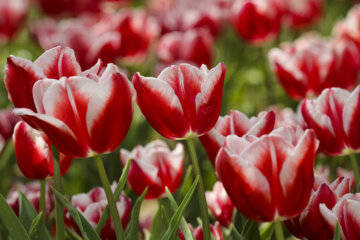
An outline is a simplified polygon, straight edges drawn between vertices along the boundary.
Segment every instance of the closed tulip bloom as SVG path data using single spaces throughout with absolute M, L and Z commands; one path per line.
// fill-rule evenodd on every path
M 173 139 L 182 139 L 196 136 L 200 136 L 208 132 L 215 124 L 219 116 L 221 108 L 223 91 L 223 86 L 225 75 L 225 65 L 222 62 L 210 70 L 204 65 L 198 68 L 188 64 L 173 65 L 164 69 L 157 78 L 151 77 L 144 77 L 137 73 L 133 76 L 133 84 L 137 93 L 137 102 L 142 112 L 153 128 L 166 138 Z
M 358 123 L 360 119 L 360 110 L 359 106 L 360 92 L 360 85 L 353 92 L 351 92 L 338 88 L 333 88 L 325 89 L 318 98 L 304 100 L 301 104 L 301 112 L 307 126 L 315 131 L 317 137 L 320 141 L 320 150 L 330 155 L 336 155 L 347 154 L 350 152 L 360 150 L 360 131 Z
M 183 170 L 184 148 L 182 144 L 178 143 L 173 151 L 170 150 L 166 143 L 160 140 L 156 140 L 143 147 L 140 145 L 134 148 L 132 152 L 128 152 L 127 150 L 121 149 L 120 154 L 120 158 L 123 165 L 125 165 L 128 159 L 132 159 L 128 177 L 128 183 L 134 192 L 140 196 L 147 186 L 148 188 L 146 198 L 148 199 L 161 198 L 165 193 L 165 187 L 169 188 L 170 192 L 175 192 L 180 184 Z
M 132 119 L 134 91 L 127 77 L 113 64 L 108 64 L 104 72 L 98 75 L 90 73 L 85 77 L 76 76 L 67 78 L 65 77 L 59 79 L 44 79 L 35 83 L 33 89 L 34 102 L 36 107 L 36 112 L 26 108 L 18 108 L 13 111 L 19 115 L 29 123 L 42 129 L 59 150 L 65 154 L 75 158 L 91 156 L 95 154 L 100 154 L 113 151 L 120 145 L 128 130 Z
M 253 44 L 261 44 L 268 41 L 273 39 L 277 36 L 280 29 L 281 18 L 281 14 L 279 10 L 273 0 L 238 0 L 234 2 L 232 10 L 232 22 L 235 29 L 240 37 Z
M 96 187 L 87 193 L 82 193 L 72 196 L 71 201 L 72 205 L 82 214 L 91 225 L 91 226 L 95 228 L 99 221 L 102 215 L 104 210 L 108 204 L 104 189 L 100 187 Z M 126 228 L 130 219 L 131 211 L 131 200 L 122 193 L 116 203 L 116 206 L 120 216 L 122 225 L 124 229 Z M 116 240 L 116 236 L 113 223 L 112 225 L 112 217 L 110 216 L 108 220 L 105 224 L 100 233 L 101 240 L 102 239 Z M 74 227 L 80 234 L 80 232 L 77 225 L 68 212 L 65 215 L 65 221 L 66 225 Z M 111 187 L 114 192 L 116 186 L 114 183 Z
M 8 205 L 12 208 L 16 215 L 19 216 L 19 196 L 18 191 L 19 191 L 25 195 L 27 199 L 28 199 L 35 209 L 35 210 L 39 212 L 40 206 L 40 184 L 39 180 L 34 182 L 30 182 L 26 184 L 17 183 L 13 184 L 11 188 L 7 197 L 7 201 Z M 54 198 L 52 195 L 49 185 L 47 183 L 45 190 L 45 202 L 46 216 L 49 216 L 54 207 Z
M 235 110 L 232 110 L 229 115 L 224 116 L 219 118 L 216 124 L 213 129 L 206 134 L 200 137 L 200 140 L 207 153 L 208 156 L 213 166 L 215 166 L 215 162 L 216 156 L 218 152 L 223 145 L 226 137 L 233 134 L 239 137 L 250 135 L 254 135 L 258 137 L 262 135 L 270 133 L 273 130 L 275 121 L 275 115 L 273 111 L 266 112 L 262 112 L 256 117 L 251 117 L 250 120 L 247 116 L 240 112 Z
M 332 209 L 332 208 L 342 196 L 350 192 L 351 191 L 350 184 L 350 179 L 344 178 L 337 178 L 331 185 L 324 182 L 318 189 L 314 189 L 310 198 L 310 200 L 307 206 L 299 216 L 284 222 L 290 232 L 297 237 L 303 239 L 310 239 L 327 240 L 332 239 L 333 235 L 333 230 L 327 223 L 320 212 L 320 204 L 324 204 L 327 208 Z
M 49 176 L 53 176 L 53 163 L 51 147 L 50 141 L 44 133 L 32 128 L 27 124 L 23 121 L 19 121 L 15 127 L 14 132 L 13 139 L 15 151 L 16 156 L 18 165 L 21 171 L 27 178 L 32 179 L 43 179 Z M 73 159 L 59 152 L 59 156 L 61 172 L 62 176 L 66 173 L 70 166 Z
M 18 31 L 22 25 L 25 19 L 30 7 L 30 1 L 26 0 L 2 0 L 0 3 L 0 44 L 5 43 L 12 39 Z
M 280 83 L 284 87 L 287 92 L 293 99 L 298 100 L 320 94 L 322 90 L 330 87 L 351 88 L 356 84 L 358 74 L 360 67 L 360 53 L 353 42 L 343 39 L 337 39 L 329 40 L 323 39 L 315 35 L 307 35 L 300 38 L 293 43 L 288 43 L 284 44 L 279 48 L 272 49 L 269 53 L 269 59 Z
M 231 135 L 226 138 L 224 145 L 220 150 L 216 159 L 216 171 L 219 178 L 223 183 L 225 189 L 236 208 L 240 212 L 246 217 L 255 221 L 271 221 L 288 219 L 296 216 L 301 213 L 308 203 L 311 193 L 314 181 L 314 174 L 313 167 L 318 143 L 313 130 L 308 130 L 304 131 L 299 128 L 293 127 L 285 127 L 274 130 L 270 133 L 259 138 L 252 136 L 241 138 Z
M 234 211 L 234 206 L 224 188 L 222 183 L 218 181 L 215 184 L 212 191 L 207 191 L 205 194 L 209 210 L 210 209 L 216 220 L 220 222 L 222 226 L 228 227 L 232 222 L 233 215 Z
M 215 224 L 214 225 L 210 224 L 210 230 L 212 237 L 212 239 L 217 240 L 222 240 L 224 239 L 221 227 L 221 225 L 219 222 L 215 222 Z M 203 240 L 203 230 L 201 226 L 199 226 L 195 228 L 190 224 L 189 223 L 189 227 L 192 234 L 195 240 Z M 185 240 L 185 239 L 182 232 L 181 233 L 180 231 L 179 236 L 181 240 Z
M 198 64 L 196 65 L 200 66 L 204 64 L 210 67 L 212 59 L 212 53 L 213 39 L 209 32 L 203 29 L 197 30 L 196 29 L 183 32 L 174 32 L 168 33 L 162 36 L 158 44 L 157 49 L 157 54 L 160 60 L 165 64 L 172 64 L 176 62 L 184 62 Z
M 348 240 L 356 240 L 360 238 L 360 193 L 352 194 L 350 193 L 343 196 L 336 204 L 332 209 L 327 207 L 324 203 L 320 205 L 320 211 L 322 215 L 333 231 L 334 231 L 338 222 L 341 230 L 341 238 Z
M 8 108 L 10 109 L 6 109 L 0 110 L 0 136 L 2 136 L 4 140 L 7 140 L 11 138 L 13 133 L 14 128 L 16 124 L 20 119 L 21 118 L 13 113 L 13 108 Z

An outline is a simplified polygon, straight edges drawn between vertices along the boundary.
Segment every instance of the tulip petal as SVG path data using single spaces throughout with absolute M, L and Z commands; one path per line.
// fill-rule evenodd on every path
M 163 81 L 155 78 L 143 77 L 136 73 L 133 78 L 133 84 L 137 93 L 137 102 L 143 114 L 154 129 L 164 136 L 171 139 L 181 138 L 184 137 L 189 130 L 186 123 L 182 106 L 174 91 L 170 86 L 170 85 Z
M 75 53 L 71 48 L 60 46 L 48 50 L 41 55 L 34 63 L 36 65 L 41 68 L 43 72 L 47 78 L 59 79 L 62 77 L 67 77 L 79 75 L 81 72 L 81 68 L 79 64 L 76 60 Z
M 344 105 L 344 108 L 342 116 L 343 118 L 344 131 L 348 137 L 350 146 L 355 150 L 356 150 L 360 149 L 360 128 L 359 124 L 360 116 L 360 103 L 359 105 L 360 97 L 360 86 L 358 86 L 351 94 Z
M 30 61 L 25 59 L 13 56 L 11 56 L 7 59 L 7 63 L 5 67 L 5 73 L 4 82 L 7 89 L 9 98 L 17 108 L 28 108 L 34 111 L 36 111 L 35 105 L 33 99 L 32 89 L 36 81 L 46 78 L 41 69 L 36 65 Z

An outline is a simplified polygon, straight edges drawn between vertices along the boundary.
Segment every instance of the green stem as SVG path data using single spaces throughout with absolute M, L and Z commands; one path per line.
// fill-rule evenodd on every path
M 104 188 L 106 196 L 108 201 L 109 207 L 112 217 L 114 223 L 116 236 L 118 240 L 123 239 L 123 237 L 124 233 L 123 228 L 119 214 L 116 204 L 113 192 L 112 192 L 104 166 L 100 155 L 96 155 L 94 158 L 96 163 L 101 182 Z
M 203 182 L 199 165 L 195 149 L 194 144 L 192 139 L 188 139 L 186 140 L 188 147 L 191 161 L 194 169 L 195 175 L 196 176 L 194 177 L 199 176 L 199 182 L 197 187 L 197 191 L 199 202 L 201 217 L 203 225 L 203 234 L 204 240 L 209 240 L 211 239 L 210 234 L 210 227 L 208 211 L 207 204 L 205 196 L 205 191 Z
M 275 85 L 273 77 L 273 73 L 270 67 L 267 55 L 270 48 L 265 46 L 261 48 L 262 55 L 262 59 L 264 74 L 264 80 L 266 88 L 266 93 L 267 97 L 268 105 L 272 105 L 275 104 L 275 95 L 274 97 L 275 92 L 274 85 Z
M 40 180 L 40 198 L 39 209 L 40 211 L 38 212 L 43 212 L 43 213 L 45 217 L 46 211 L 45 203 L 46 199 L 46 180 L 42 179 L 44 180 Z
M 64 216 L 64 214 L 63 207 L 60 201 L 56 200 L 55 206 L 56 214 L 56 239 L 59 240 L 64 240 L 65 238 Z M 62 193 L 61 174 L 60 167 L 60 163 L 58 159 L 54 157 L 53 158 L 53 169 L 55 181 L 55 188 L 58 192 Z
M 355 178 L 355 192 L 359 192 L 360 190 L 360 179 L 359 168 L 355 154 L 350 154 L 350 160 L 354 174 Z
M 274 221 L 274 225 L 275 235 L 277 240 L 284 240 L 284 235 L 281 221 L 276 221 L 275 223 Z
M 6 144 L 1 154 L 0 161 L 0 170 L 1 170 L 6 166 L 10 159 L 14 151 L 14 146 L 12 141 L 10 139 Z

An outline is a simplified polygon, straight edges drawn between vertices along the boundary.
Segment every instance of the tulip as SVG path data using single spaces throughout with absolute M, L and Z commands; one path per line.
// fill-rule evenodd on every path
M 105 193 L 104 188 L 96 187 L 87 193 L 83 193 L 72 196 L 71 201 L 72 205 L 82 214 L 91 225 L 92 227 L 96 227 L 102 215 L 104 210 L 108 204 Z M 125 228 L 128 224 L 130 218 L 131 210 L 131 200 L 122 193 L 116 203 L 116 206 L 120 216 L 123 227 Z M 113 223 L 112 225 L 112 217 L 110 217 L 102 229 L 100 233 L 101 239 L 106 239 L 115 240 L 116 236 Z M 67 226 L 72 226 L 76 229 L 79 234 L 80 232 L 75 222 L 70 215 L 71 214 L 67 212 L 65 215 L 65 222 Z M 112 184 L 112 190 L 115 190 L 116 185 Z
M 179 186 L 182 178 L 184 154 L 184 148 L 182 144 L 178 143 L 173 151 L 170 150 L 166 143 L 160 140 L 156 140 L 143 147 L 139 145 L 130 152 L 121 148 L 120 155 L 120 159 L 124 167 L 128 159 L 132 159 L 128 177 L 128 183 L 135 193 L 141 195 L 147 186 L 148 188 L 146 198 L 149 199 L 159 198 L 166 194 L 165 187 L 169 188 L 170 192 L 175 192 Z
M 232 23 L 239 36 L 252 44 L 261 44 L 268 41 L 273 39 L 277 36 L 280 29 L 281 17 L 280 11 L 276 6 L 273 0 L 238 0 L 234 2 L 232 10 Z
M 240 112 L 235 110 L 232 110 L 229 115 L 224 116 L 219 118 L 216 124 L 213 129 L 206 134 L 200 137 L 200 140 L 207 153 L 208 156 L 213 166 L 215 166 L 215 162 L 216 156 L 218 152 L 223 145 L 226 137 L 233 134 L 239 137 L 250 135 L 254 135 L 258 137 L 262 135 L 270 133 L 273 130 L 275 121 L 275 115 L 273 111 L 267 112 L 261 112 L 257 117 L 247 118 L 247 116 Z
M 305 100 L 301 104 L 301 112 L 307 126 L 315 131 L 317 137 L 320 141 L 320 150 L 330 155 L 339 155 L 348 153 L 352 151 L 356 151 L 360 149 L 360 138 L 358 124 L 360 117 L 359 101 L 360 97 L 360 87 L 358 86 L 352 93 L 339 88 L 333 88 L 325 89 L 318 98 Z
M 282 10 L 283 14 L 283 23 L 293 28 L 302 28 L 307 26 L 313 24 L 319 20 L 322 15 L 324 4 L 324 0 L 304 0 L 300 1 L 294 0 L 276 0 Z
M 21 171 L 27 178 L 32 179 L 37 179 L 41 180 L 49 176 L 53 176 L 53 171 L 52 154 L 50 141 L 44 133 L 32 128 L 22 120 L 16 124 L 13 137 L 14 147 L 18 165 Z M 59 152 L 59 158 L 60 162 L 61 174 L 64 175 L 68 171 L 73 159 Z
M 314 181 L 314 175 L 313 166 L 318 145 L 315 134 L 312 130 L 303 131 L 302 129 L 294 127 L 285 127 L 274 130 L 270 134 L 258 138 L 254 136 L 249 136 L 242 138 L 232 135 L 227 137 L 223 146 L 218 153 L 216 160 L 216 171 L 220 181 L 222 181 L 225 189 L 236 208 L 246 217 L 255 221 L 272 221 L 289 219 L 296 216 L 301 213 L 308 203 Z
M 275 122 L 274 128 L 277 128 L 289 126 L 299 126 L 302 128 L 304 128 L 304 124 L 301 115 L 296 112 L 294 112 L 291 108 L 287 108 L 281 109 L 277 106 L 274 105 L 267 108 L 267 111 L 271 111 L 274 112 L 276 121 Z
M 203 64 L 210 66 L 212 59 L 212 51 L 213 41 L 212 37 L 209 32 L 203 29 L 198 30 L 191 30 L 184 32 L 174 32 L 168 33 L 162 36 L 158 44 L 157 49 L 157 54 L 160 60 L 164 63 L 168 65 L 177 62 L 181 62 L 193 63 L 199 66 Z
M 320 205 L 320 211 L 322 215 L 333 231 L 338 222 L 341 230 L 341 235 L 342 239 L 353 240 L 359 239 L 360 235 L 360 220 L 359 216 L 360 206 L 360 193 L 352 194 L 350 193 L 343 196 L 336 204 L 332 209 L 327 207 L 324 203 Z
M 213 191 L 208 191 L 204 194 L 206 194 L 206 200 L 209 208 L 217 221 L 219 221 L 221 225 L 227 227 L 231 224 L 234 211 L 234 206 L 231 201 L 224 188 L 222 183 L 218 181 L 219 182 L 216 182 L 213 188 Z
M 353 42 L 342 39 L 326 40 L 313 35 L 307 35 L 297 40 L 293 43 L 289 43 L 283 44 L 281 48 L 272 49 L 269 53 L 269 58 L 273 68 L 277 76 L 278 80 L 292 98 L 298 100 L 320 94 L 322 90 L 329 87 L 352 88 L 356 83 L 358 74 L 360 67 L 360 53 Z
M 46 14 L 51 15 L 59 15 L 64 14 L 77 15 L 81 13 L 88 12 L 95 12 L 95 13 L 100 11 L 100 3 L 104 1 L 102 0 L 87 0 L 77 1 L 73 2 L 65 0 L 54 0 L 50 1 L 44 0 L 38 0 L 38 2 L 41 8 Z
M 134 94 L 132 86 L 125 75 L 121 73 L 117 67 L 112 64 L 108 64 L 105 70 L 102 74 L 97 75 L 93 73 L 88 73 L 85 77 L 75 76 L 67 78 L 65 77 L 58 79 L 45 79 L 35 82 L 33 89 L 34 101 L 36 108 L 36 112 L 26 108 L 18 108 L 13 111 L 19 115 L 29 123 L 42 129 L 58 149 L 65 154 L 75 158 L 91 156 L 113 151 L 120 145 L 128 130 L 132 119 L 133 107 L 132 103 Z
M 325 40 L 313 35 L 307 35 L 291 43 L 283 44 L 280 49 L 276 48 L 271 50 L 269 54 L 270 61 L 279 81 L 283 86 L 287 92 L 293 99 L 297 100 L 319 94 L 326 88 L 332 87 L 351 88 L 355 85 L 360 65 L 359 56 L 360 53 L 354 44 L 344 39 L 330 40 Z
M 40 183 L 38 182 L 29 182 L 31 183 L 23 184 L 17 183 L 12 186 L 8 195 L 7 200 L 8 205 L 12 208 L 16 215 L 19 215 L 19 196 L 18 191 L 19 191 L 25 195 L 27 199 L 28 199 L 35 209 L 35 210 L 39 212 L 40 204 L 40 194 L 41 196 Z M 46 195 L 45 202 L 46 215 L 48 216 L 51 212 L 54 207 L 54 198 L 52 197 L 49 185 L 46 185 L 45 192 Z
M 2 0 L 0 3 L 0 17 L 1 15 L 0 24 L 0 44 L 3 42 L 7 42 L 13 38 L 16 33 L 22 25 L 23 21 L 24 21 L 29 10 L 30 5 L 28 0 Z
M 174 65 L 163 70 L 157 78 L 149 77 L 144 77 L 137 73 L 133 76 L 133 84 L 137 93 L 137 102 L 142 112 L 153 128 L 166 138 L 173 139 L 181 139 L 196 136 L 201 136 L 210 130 L 215 124 L 219 116 L 221 107 L 224 78 L 225 78 L 225 65 L 221 63 L 209 71 L 204 64 L 199 68 L 186 64 Z
M 218 222 L 217 221 L 214 225 L 210 225 L 210 229 L 212 237 L 212 239 L 217 240 L 222 240 L 224 239 L 220 223 Z M 193 228 L 191 224 L 189 224 L 190 231 L 192 232 L 192 236 L 193 235 L 195 240 L 203 240 L 203 230 L 200 225 L 196 228 Z M 184 236 L 182 232 L 181 233 L 180 231 L 179 236 L 181 240 L 185 240 Z
M 0 110 L 0 135 L 1 137 L 4 141 L 9 139 L 11 138 L 16 124 L 20 119 L 21 118 L 13 114 L 13 109 L 11 108 L 8 109 Z
M 323 240 L 332 239 L 334 233 L 333 231 L 326 222 L 320 212 L 320 204 L 324 204 L 327 208 L 331 209 L 341 197 L 351 191 L 350 184 L 350 179 L 344 178 L 337 178 L 331 185 L 324 182 L 318 189 L 314 189 L 310 198 L 310 200 L 307 206 L 299 216 L 284 222 L 290 232 L 297 237 L 303 239 L 316 239 Z
M 19 57 L 13 56 L 8 57 L 6 66 L 5 67 L 5 75 L 4 80 L 8 93 L 9 98 L 17 108 L 28 108 L 36 112 L 36 110 L 33 93 L 33 87 L 36 82 L 46 78 L 55 79 L 59 79 L 63 77 L 78 76 L 85 76 L 89 74 L 98 74 L 101 69 L 101 62 L 99 62 L 92 68 L 86 71 L 82 72 L 79 64 L 76 60 L 73 49 L 58 46 L 43 53 L 37 60 L 33 62 Z

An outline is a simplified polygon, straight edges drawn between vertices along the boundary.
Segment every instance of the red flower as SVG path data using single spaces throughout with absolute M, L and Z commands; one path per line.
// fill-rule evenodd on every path
M 148 191 L 146 197 L 147 199 L 160 198 L 165 194 L 165 187 L 168 187 L 171 192 L 175 192 L 180 184 L 183 170 L 184 148 L 182 144 L 178 143 L 175 149 L 171 152 L 166 143 L 160 140 L 156 140 L 143 147 L 140 145 L 135 148 L 131 153 L 121 148 L 120 155 L 122 164 L 125 165 L 128 159 L 132 159 L 128 177 L 128 182 L 133 191 L 140 196 L 148 185 Z
M 72 205 L 77 208 L 89 222 L 93 226 L 91 227 L 96 227 L 104 210 L 108 204 L 104 189 L 99 187 L 98 187 L 93 189 L 87 193 L 83 193 L 72 196 L 71 201 Z M 119 212 L 120 217 L 123 228 L 127 226 L 130 218 L 131 210 L 131 200 L 122 193 L 116 203 L 117 208 Z M 100 235 L 101 239 L 106 239 L 115 240 L 116 236 L 113 224 L 112 223 L 112 217 L 110 216 L 108 220 L 105 224 L 101 231 Z M 72 218 L 69 213 L 65 213 L 65 222 L 68 226 L 72 226 L 76 229 L 79 234 L 80 232 L 75 222 Z M 114 183 L 111 187 L 114 192 L 116 186 Z
M 7 198 L 7 202 L 10 207 L 12 208 L 16 215 L 19 215 L 19 196 L 18 191 L 19 191 L 24 194 L 36 210 L 37 211 L 39 211 L 40 203 L 40 183 L 41 182 L 37 181 L 36 182 L 32 182 L 25 184 L 23 184 L 17 183 L 12 186 Z M 51 193 L 49 185 L 46 185 L 45 192 L 45 202 L 46 216 L 48 216 L 51 212 L 54 207 L 54 199 Z
M 0 3 L 0 43 L 9 41 L 16 33 L 22 25 L 22 23 L 26 17 L 27 13 L 29 10 L 30 5 L 28 0 L 2 0 Z
M 18 116 L 13 114 L 13 109 L 11 108 L 7 109 L 0 110 L 0 136 L 5 140 L 7 140 L 12 137 L 13 131 L 16 124 L 20 119 Z
M 288 219 L 296 216 L 301 213 L 306 206 L 310 197 L 314 179 L 313 167 L 318 144 L 314 132 L 311 130 L 304 131 L 299 128 L 293 127 L 283 127 L 275 130 L 268 135 L 264 135 L 259 138 L 252 136 L 241 138 L 231 135 L 226 138 L 224 145 L 220 150 L 216 159 L 216 171 L 235 207 L 246 217 L 255 221 L 273 221 L 279 219 Z
M 112 64 L 108 64 L 106 69 L 102 74 L 98 74 L 99 68 L 94 68 L 87 72 L 84 77 L 76 76 L 68 78 L 64 77 L 59 80 L 55 79 L 44 79 L 35 83 L 33 89 L 36 112 L 27 108 L 18 108 L 13 111 L 21 116 L 30 124 L 41 128 L 60 151 L 67 155 L 74 157 L 87 157 L 95 153 L 99 154 L 113 151 L 120 145 L 128 130 L 132 119 L 133 107 L 132 103 L 134 95 L 134 91 L 126 76 L 120 72 L 118 68 Z
M 66 14 L 77 15 L 84 12 L 99 12 L 100 10 L 100 3 L 104 1 L 102 0 L 86 0 L 78 1 L 58 0 L 54 0 L 50 1 L 44 0 L 38 0 L 38 2 L 41 8 L 46 14 L 51 15 L 55 15 Z
M 232 22 L 235 29 L 240 36 L 244 39 L 253 44 L 260 44 L 268 41 L 274 39 L 277 35 L 280 29 L 281 15 L 273 0 L 237 0 L 234 4 L 232 10 Z
M 343 196 L 336 204 L 332 209 L 327 207 L 324 203 L 320 205 L 320 211 L 322 215 L 333 231 L 334 231 L 337 222 L 340 226 L 342 239 L 355 240 L 359 239 L 360 235 L 360 193 L 352 194 L 350 193 Z
M 215 166 L 215 159 L 218 152 L 223 145 L 226 137 L 233 134 L 239 137 L 250 135 L 254 135 L 260 137 L 261 135 L 270 133 L 273 130 L 275 121 L 275 115 L 273 111 L 267 112 L 261 112 L 257 117 L 253 117 L 249 119 L 242 113 L 236 110 L 232 110 L 229 115 L 224 116 L 219 118 L 216 124 L 213 129 L 206 134 L 200 137 L 200 140 L 207 153 L 208 156 L 213 166 Z
M 324 204 L 327 208 L 331 209 L 335 205 L 339 198 L 345 194 L 350 192 L 350 179 L 344 178 L 338 178 L 330 185 L 324 182 L 318 189 L 314 189 L 309 202 L 307 206 L 299 216 L 284 222 L 290 232 L 297 237 L 303 239 L 312 239 L 325 240 L 332 239 L 333 235 L 333 229 L 331 229 L 323 217 L 320 212 L 320 204 Z
M 220 222 L 222 226 L 228 227 L 232 222 L 233 215 L 234 211 L 234 206 L 231 201 L 224 188 L 222 183 L 218 181 L 219 182 L 216 182 L 213 188 L 213 191 L 208 191 L 204 194 L 206 194 L 206 201 L 208 205 L 209 210 L 210 209 L 216 220 Z
M 178 62 L 185 62 L 195 64 L 199 66 L 203 64 L 210 66 L 212 61 L 212 53 L 213 39 L 209 32 L 203 29 L 198 30 L 191 30 L 184 32 L 174 32 L 168 33 L 162 36 L 158 44 L 157 49 L 157 54 L 160 60 L 167 65 L 172 64 Z
M 43 179 L 47 177 L 53 175 L 53 163 L 51 147 L 50 141 L 44 133 L 32 128 L 27 124 L 22 121 L 17 123 L 14 130 L 13 141 L 18 165 L 21 171 L 27 178 L 32 179 Z M 61 174 L 64 175 L 69 168 L 73 159 L 59 152 L 59 157 L 61 170 Z
M 215 124 L 220 113 L 222 99 L 224 78 L 225 78 L 225 65 L 221 63 L 209 71 L 204 64 L 200 69 L 187 64 L 174 65 L 163 70 L 157 78 L 149 77 L 144 77 L 137 73 L 133 76 L 133 83 L 137 93 L 137 102 L 142 112 L 153 128 L 165 137 L 172 139 L 180 139 L 190 137 L 195 135 L 198 136 L 202 135 L 209 131 Z
M 218 222 L 217 221 L 214 225 L 210 225 L 210 230 L 212 237 L 212 239 L 217 240 L 222 240 L 224 239 L 220 223 Z M 198 228 L 193 228 L 191 224 L 189 224 L 190 232 L 191 230 L 193 237 L 194 235 L 195 240 L 203 240 L 203 231 L 201 226 L 196 227 Z M 185 239 L 182 232 L 180 232 L 179 235 L 180 239 L 185 240 Z
M 277 0 L 279 6 L 282 10 L 283 14 L 283 23 L 293 28 L 298 28 L 305 27 L 318 21 L 322 15 L 324 2 L 323 0 L 304 0 L 300 1 L 294 0 Z
M 351 88 L 356 84 L 357 77 L 360 67 L 360 53 L 353 43 L 344 39 L 325 40 L 313 35 L 307 35 L 291 43 L 283 44 L 281 49 L 276 48 L 271 50 L 269 54 L 269 58 L 279 81 L 291 97 L 298 100 L 308 96 L 317 95 L 326 88 L 332 87 Z
M 311 99 L 304 100 L 301 104 L 301 112 L 308 127 L 314 130 L 320 142 L 320 150 L 321 150 L 330 155 L 339 155 L 348 153 L 350 151 L 356 151 L 360 149 L 360 129 L 358 123 L 360 119 L 360 106 L 359 102 L 360 98 L 360 86 L 358 86 L 352 93 L 339 88 L 333 88 L 325 89 L 318 98 L 310 100 Z

